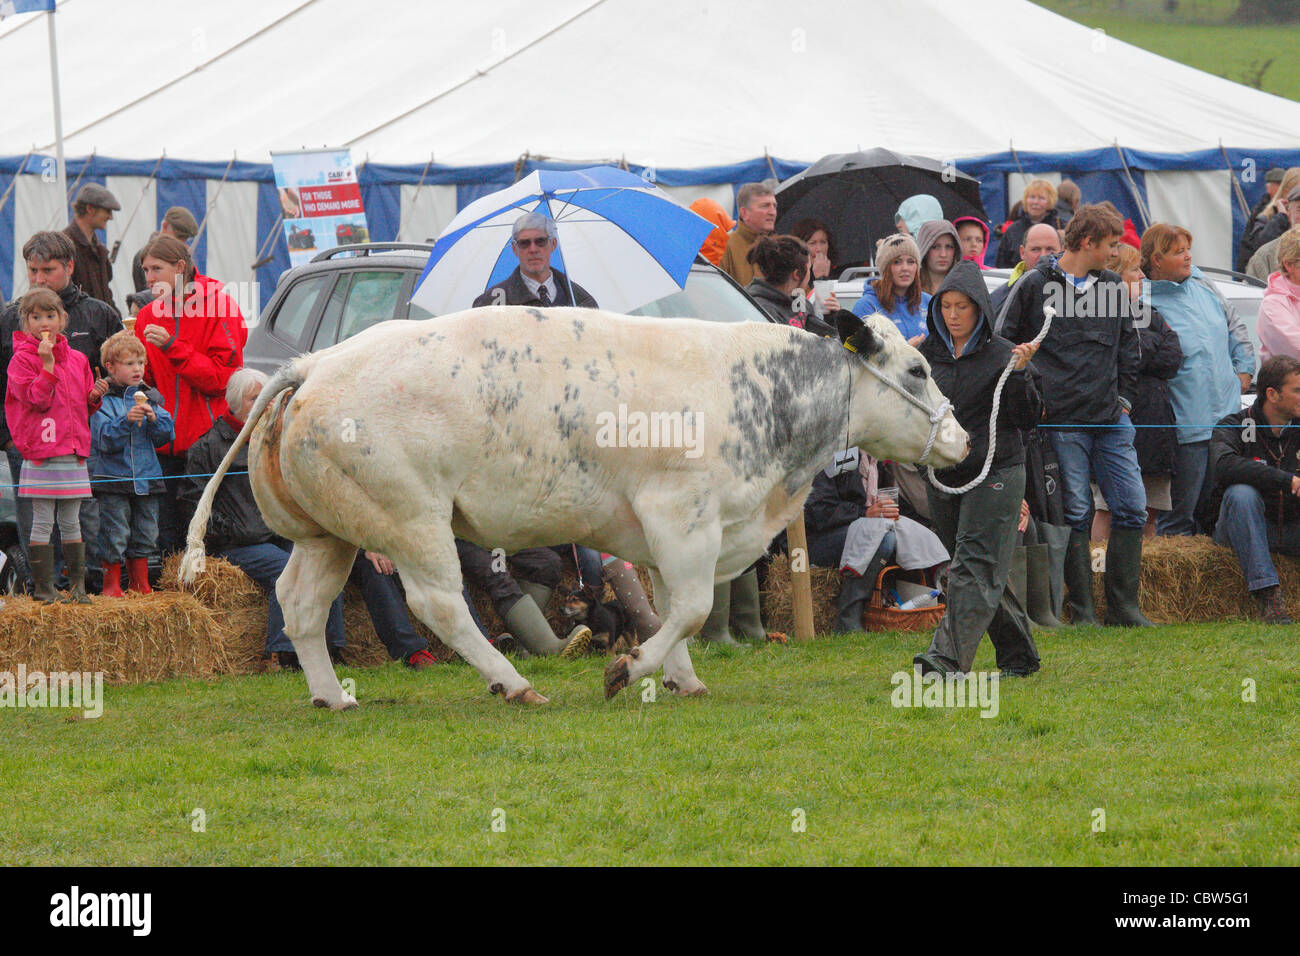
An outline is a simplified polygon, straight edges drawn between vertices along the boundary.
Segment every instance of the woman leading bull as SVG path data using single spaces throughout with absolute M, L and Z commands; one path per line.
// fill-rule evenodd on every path
M 925 673 L 967 673 L 971 668 L 979 642 L 986 630 L 992 638 L 1002 676 L 1026 676 L 1039 669 L 1039 659 L 1021 598 L 1006 587 L 1025 485 L 1024 450 L 1019 429 L 1036 425 L 1042 411 L 1039 393 L 1026 367 L 1038 348 L 1033 342 L 1015 346 L 991 331 L 991 305 L 977 265 L 962 260 L 949 272 L 930 303 L 927 319 L 929 333 L 920 347 L 937 385 L 952 404 L 957 421 L 970 435 L 971 452 L 961 464 L 935 472 L 936 479 L 951 487 L 962 487 L 980 474 L 990 442 L 989 421 L 998 380 L 1014 355 L 1015 365 L 1003 388 L 996 425 L 995 450 L 989 473 L 979 485 L 959 495 L 927 487 L 934 529 L 953 557 L 947 573 L 946 610 L 927 651 L 913 658 Z

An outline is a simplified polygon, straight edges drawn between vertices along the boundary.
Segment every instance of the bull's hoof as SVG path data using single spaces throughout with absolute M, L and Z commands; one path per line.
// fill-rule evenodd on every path
M 707 686 L 701 681 L 697 680 L 692 684 L 680 684 L 666 678 L 663 682 L 664 687 L 678 696 L 697 697 L 707 696 L 709 692 Z
M 628 670 L 632 659 L 631 655 L 634 650 L 639 657 L 639 649 L 634 648 L 627 654 L 621 655 L 610 662 L 605 669 L 604 678 L 604 692 L 606 701 L 612 698 L 629 684 Z
M 328 708 L 336 711 L 341 710 L 354 709 L 358 707 L 358 702 L 351 694 L 343 693 L 339 701 L 335 703 L 331 703 L 324 698 L 318 697 L 312 697 L 312 705 L 321 708 Z
M 531 686 L 527 686 L 522 689 L 514 692 L 506 696 L 506 700 L 512 703 L 538 705 L 550 703 L 549 699 L 538 693 Z

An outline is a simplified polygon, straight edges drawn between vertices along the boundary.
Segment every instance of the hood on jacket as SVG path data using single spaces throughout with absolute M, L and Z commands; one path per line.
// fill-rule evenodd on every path
M 939 237 L 947 234 L 952 238 L 959 261 L 961 248 L 956 230 L 952 223 L 942 219 L 935 219 L 922 225 L 916 237 L 917 244 L 920 255 L 919 266 L 924 267 L 925 258 Z
M 980 313 L 966 350 L 981 341 L 989 329 L 988 318 L 992 313 L 992 306 L 979 268 L 969 260 L 960 260 L 949 272 L 930 301 L 927 313 L 927 325 L 931 335 L 937 335 L 946 344 L 949 354 L 953 353 L 953 341 L 941 314 L 941 302 L 943 293 L 953 291 L 964 293 L 973 301 Z
M 984 262 L 984 256 L 988 248 L 990 233 L 989 226 L 982 220 L 977 217 L 969 216 L 962 216 L 956 218 L 952 221 L 955 233 L 963 223 L 975 223 L 982 229 L 984 240 L 983 248 L 977 258 L 964 256 L 960 257 L 974 262 L 982 269 L 988 268 Z M 960 253 L 960 243 L 958 247 Z
M 922 226 L 929 221 L 943 219 L 943 213 L 941 205 L 936 198 L 928 194 L 918 194 L 905 199 L 899 206 L 894 218 L 896 227 L 900 219 L 904 222 L 909 232 L 913 237 L 917 237 Z
M 1300 286 L 1290 281 L 1284 272 L 1280 270 L 1271 274 L 1268 279 L 1265 294 L 1274 294 L 1281 295 L 1295 301 L 1300 302 Z
M 706 238 L 699 253 L 716 266 L 720 263 L 726 247 L 731 229 L 735 226 L 735 222 L 721 205 L 715 201 L 706 197 L 701 197 L 694 201 L 689 208 L 698 215 L 714 225 L 714 229 Z

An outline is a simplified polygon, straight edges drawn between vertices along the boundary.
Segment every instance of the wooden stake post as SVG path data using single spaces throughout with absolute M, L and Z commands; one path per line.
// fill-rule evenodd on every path
M 786 530 L 790 556 L 792 606 L 794 621 L 795 640 L 801 642 L 811 641 L 814 637 L 814 623 L 808 553 L 804 516 L 802 509 Z

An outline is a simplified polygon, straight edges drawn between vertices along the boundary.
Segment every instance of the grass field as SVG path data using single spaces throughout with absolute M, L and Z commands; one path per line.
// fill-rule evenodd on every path
M 418 674 L 397 666 L 350 671 L 363 707 L 340 715 L 311 708 L 299 674 L 107 688 L 104 715 L 95 720 L 56 710 L 0 710 L 5 747 L 0 787 L 0 864 L 491 864 L 1300 864 L 1300 695 L 1296 630 L 1237 624 L 1137 631 L 1085 630 L 1039 634 L 1045 669 L 1032 679 L 1002 682 L 995 718 L 970 710 L 891 707 L 891 673 L 907 668 L 921 640 L 897 634 L 832 637 L 804 646 L 693 650 L 710 698 L 643 701 L 639 686 L 606 703 L 601 696 L 602 659 L 523 661 L 519 668 L 554 703 L 524 710 L 491 697 L 471 669 L 458 663 Z M 992 652 L 985 642 L 976 666 L 992 670 Z M 1243 701 L 1245 679 L 1254 680 L 1257 701 Z
M 1107 35 L 1201 70 L 1251 85 L 1250 78 L 1270 57 L 1273 61 L 1262 75 L 1261 90 L 1300 101 L 1300 26 L 1250 26 L 1223 23 L 1236 7 L 1236 0 L 1183 0 L 1179 17 L 1169 17 L 1158 0 L 1128 0 L 1119 12 L 1115 0 L 1035 0 L 1042 6 L 1093 28 L 1103 29 Z M 1140 102 L 1156 91 L 1144 90 L 1142 77 L 1133 77 L 1135 98 Z

